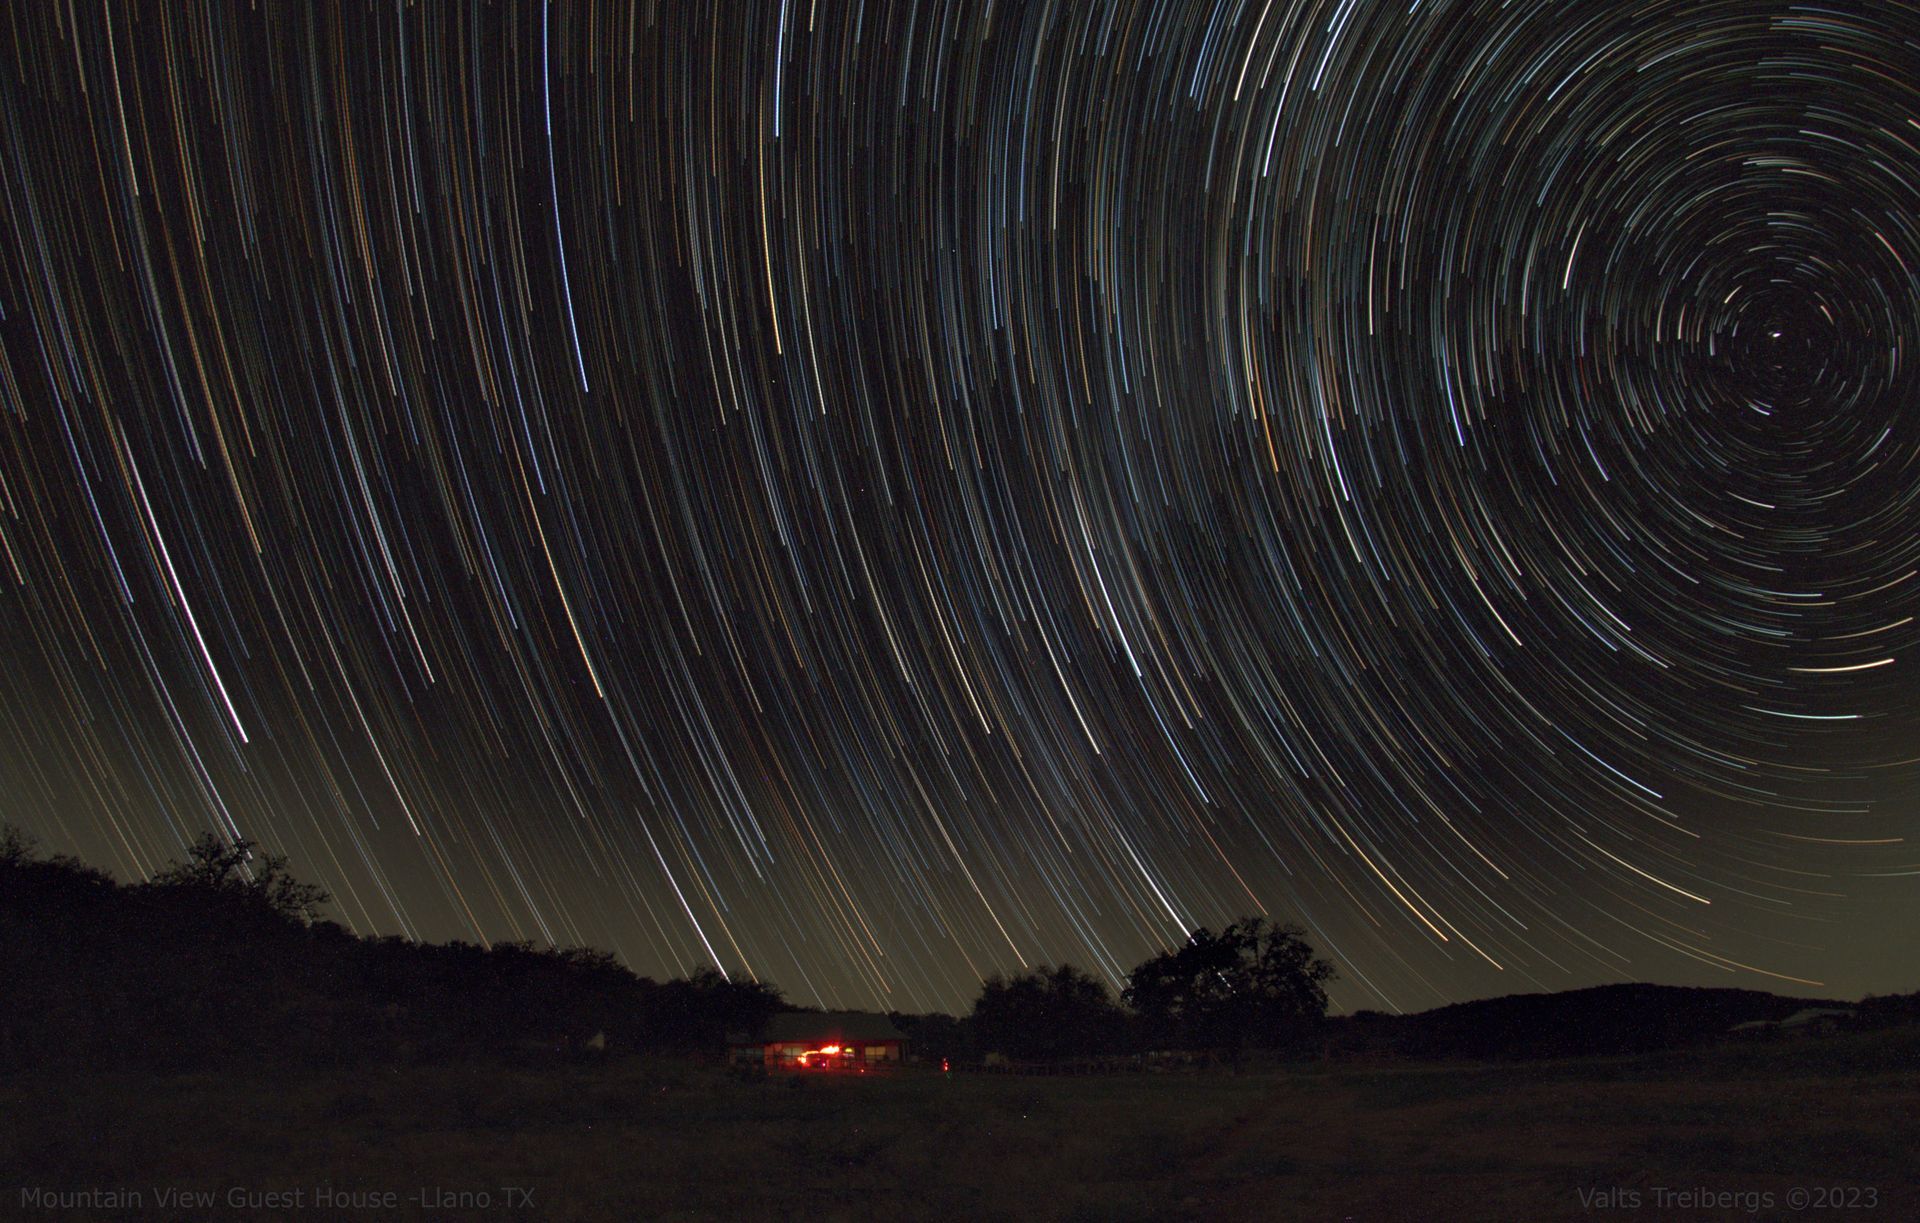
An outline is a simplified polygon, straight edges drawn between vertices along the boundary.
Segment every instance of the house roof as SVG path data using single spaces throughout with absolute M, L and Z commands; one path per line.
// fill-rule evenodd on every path
M 765 1042 L 894 1041 L 905 1038 L 885 1014 L 861 1012 L 789 1012 L 775 1015 L 768 1020 L 764 1036 Z

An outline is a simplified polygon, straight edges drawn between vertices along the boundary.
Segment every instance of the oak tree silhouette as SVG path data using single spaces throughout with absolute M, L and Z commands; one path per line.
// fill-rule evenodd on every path
M 1252 917 L 1233 922 L 1217 933 L 1204 928 L 1194 931 L 1183 946 L 1157 954 L 1134 969 L 1122 998 L 1141 1018 L 1148 1041 L 1161 1047 L 1221 1051 L 1236 1061 L 1244 1048 L 1281 1048 L 1311 1035 L 1324 1019 L 1328 1004 L 1325 987 L 1336 975 L 1333 965 L 1317 957 L 1302 928 Z

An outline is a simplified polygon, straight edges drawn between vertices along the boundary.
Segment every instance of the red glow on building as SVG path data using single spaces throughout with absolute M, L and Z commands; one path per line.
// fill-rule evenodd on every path
M 773 1016 L 759 1040 L 736 1040 L 731 1058 L 737 1063 L 757 1063 L 772 1071 L 863 1074 L 873 1069 L 892 1069 L 905 1061 L 905 1038 L 885 1015 L 851 1012 L 795 1012 Z

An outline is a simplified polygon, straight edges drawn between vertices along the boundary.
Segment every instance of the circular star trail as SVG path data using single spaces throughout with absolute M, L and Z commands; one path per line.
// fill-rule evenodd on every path
M 1393 3 L 1233 0 L 1091 5 L 775 0 L 747 5 L 29 5 L 10 14 L 0 77 L 0 816 L 137 878 L 210 826 L 288 853 L 358 931 L 603 945 L 655 976 L 710 963 L 815 1004 L 960 1009 L 987 971 L 1065 959 L 1114 979 L 1190 927 L 1256 911 L 1303 921 L 1344 972 L 1338 1001 L 1397 1007 L 1630 978 L 1852 993 L 1912 986 L 1920 489 L 1915 338 L 1920 265 L 1920 10 L 1906 3 Z

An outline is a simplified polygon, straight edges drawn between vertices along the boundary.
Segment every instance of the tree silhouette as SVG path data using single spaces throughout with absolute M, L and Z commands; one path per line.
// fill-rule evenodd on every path
M 648 980 L 645 1016 L 651 1040 L 657 1047 L 685 1052 L 717 1053 L 723 1051 L 731 1037 L 757 1038 L 772 1015 L 792 1009 L 777 988 L 754 981 L 732 981 L 709 965 L 691 970 L 685 977 L 657 985 Z
M 17 868 L 35 859 L 37 846 L 34 838 L 11 824 L 0 826 L 0 868 Z
M 1328 1003 L 1324 986 L 1335 978 L 1334 966 L 1316 956 L 1301 927 L 1272 925 L 1260 917 L 1238 920 L 1217 933 L 1204 928 L 1195 931 L 1182 947 L 1160 953 L 1134 969 L 1122 998 L 1140 1015 L 1150 1041 L 1167 1047 L 1223 1051 L 1236 1060 L 1245 1047 L 1277 1048 L 1308 1035 L 1323 1021 Z
M 1119 1043 L 1126 1019 L 1103 982 L 1070 964 L 1053 967 L 1039 966 L 1010 978 L 997 974 L 986 980 L 972 1010 L 971 1020 L 979 1047 L 1021 1060 L 1046 1060 L 1111 1053 Z
M 205 832 L 189 847 L 187 859 L 157 873 L 151 881 L 154 887 L 184 889 L 203 894 L 218 895 L 256 904 L 281 917 L 309 925 L 317 919 L 319 908 L 332 898 L 319 886 L 299 881 L 291 873 L 286 856 L 255 852 L 255 844 L 243 838 L 227 843 L 212 832 Z

